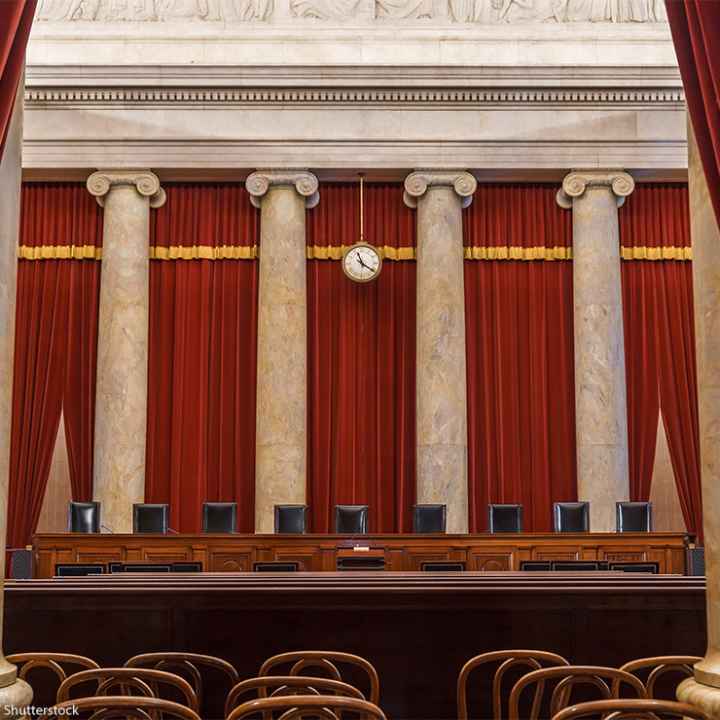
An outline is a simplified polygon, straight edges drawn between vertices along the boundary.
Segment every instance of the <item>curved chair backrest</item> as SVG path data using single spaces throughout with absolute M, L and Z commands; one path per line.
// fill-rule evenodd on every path
M 7 656 L 7 660 L 18 667 L 18 675 L 20 679 L 26 680 L 30 671 L 41 668 L 48 669 L 57 676 L 59 685 L 69 677 L 81 670 L 92 669 L 97 669 L 101 667 L 93 660 L 84 656 L 65 653 L 43 652 L 31 652 L 27 653 L 18 653 Z M 46 696 L 49 702 L 54 695 L 54 689 L 52 694 Z
M 577 704 L 560 711 L 551 720 L 574 720 L 578 718 L 604 718 L 604 720 L 635 720 L 639 719 L 658 720 L 662 718 L 687 718 L 687 720 L 712 720 L 698 708 L 682 703 L 649 699 L 611 699 Z
M 93 694 L 98 696 L 117 695 L 131 695 L 130 690 L 135 690 L 145 697 L 159 697 L 159 685 L 171 686 L 184 697 L 184 705 L 196 711 L 200 710 L 197 697 L 191 685 L 182 677 L 165 671 L 145 668 L 126 668 L 107 668 L 87 670 L 78 673 L 64 680 L 57 692 L 57 702 L 62 702 L 71 699 L 71 691 L 73 687 L 87 682 L 96 681 L 97 687 Z
M 279 713 L 283 720 L 307 720 L 311 718 L 317 718 L 321 720 L 337 720 L 342 717 L 345 712 L 356 714 L 364 720 L 386 720 L 385 716 L 381 709 L 371 702 L 354 698 L 325 695 L 307 696 L 279 697 L 253 700 L 240 705 L 225 720 L 240 720 L 254 716 L 272 717 L 272 713 Z
M 227 697 L 225 707 L 225 716 L 229 715 L 232 710 L 239 704 L 239 700 L 243 695 L 255 692 L 258 698 L 276 697 L 292 695 L 330 695 L 352 697 L 363 700 L 365 699 L 361 691 L 349 684 L 331 679 L 306 676 L 266 676 L 244 680 L 240 682 L 233 687 Z
M 678 673 L 686 677 L 693 677 L 693 665 L 703 658 L 696 656 L 660 656 L 638 659 L 621 665 L 620 670 L 639 676 L 638 671 L 648 671 L 647 677 L 644 682 L 648 699 L 661 699 L 656 697 L 656 685 L 659 678 L 670 673 Z M 670 699 L 674 701 L 674 696 Z
M 645 699 L 646 695 L 644 684 L 632 674 L 613 668 L 598 666 L 570 666 L 546 668 L 530 672 L 518 680 L 511 691 L 509 705 L 509 720 L 520 720 L 519 703 L 521 695 L 527 687 L 537 684 L 541 690 L 540 698 L 536 695 L 532 711 L 524 720 L 538 720 L 545 684 L 549 681 L 558 681 L 550 698 L 550 715 L 554 715 L 569 705 L 572 690 L 575 685 L 591 685 L 597 689 L 603 700 L 607 700 L 617 696 L 622 684 L 630 685 L 639 699 Z
M 82 716 L 92 716 L 93 720 L 125 720 L 129 718 L 144 720 L 150 720 L 160 712 L 163 718 L 174 718 L 178 720 L 201 720 L 200 716 L 193 710 L 177 703 L 161 699 L 146 697 L 106 696 L 76 699 L 62 702 L 53 707 L 57 716 L 68 716 L 75 709 Z
M 512 668 L 523 667 L 530 671 L 540 669 L 544 666 L 569 666 L 567 660 L 559 655 L 545 651 L 527 650 L 507 650 L 484 653 L 474 657 L 465 663 L 459 674 L 457 684 L 457 707 L 459 720 L 467 720 L 468 716 L 467 697 L 468 678 L 472 671 L 481 666 L 492 663 L 500 663 L 496 669 L 493 678 L 493 720 L 502 720 L 502 688 L 506 673 Z M 536 692 L 537 698 L 535 702 L 540 703 L 543 688 L 539 687 Z
M 333 679 L 339 681 L 344 681 L 340 671 L 337 666 L 338 663 L 349 665 L 362 670 L 369 680 L 369 694 L 364 693 L 371 703 L 378 704 L 379 700 L 379 678 L 377 672 L 372 664 L 363 658 L 349 653 L 330 651 L 295 651 L 280 654 L 270 658 L 263 663 L 258 674 L 259 677 L 276 674 L 278 670 L 278 666 L 291 664 L 289 671 L 282 674 L 293 676 L 304 675 L 302 671 L 308 668 L 317 668 L 322 670 Z
M 223 659 L 202 654 L 178 652 L 157 652 L 137 655 L 129 659 L 125 664 L 126 668 L 148 667 L 153 669 L 169 671 L 188 677 L 197 699 L 198 705 L 202 708 L 203 700 L 203 678 L 200 668 L 211 668 L 221 672 L 229 679 L 231 688 L 239 681 L 239 675 L 233 666 Z

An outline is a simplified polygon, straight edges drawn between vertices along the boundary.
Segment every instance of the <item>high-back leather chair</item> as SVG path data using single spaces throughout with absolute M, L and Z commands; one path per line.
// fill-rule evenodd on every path
M 521 533 L 523 530 L 523 506 L 520 504 L 488 504 L 488 529 L 490 533 Z
M 68 528 L 69 532 L 80 533 L 100 533 L 100 524 L 101 507 L 99 502 L 84 502 L 70 501 L 68 507 Z
M 297 504 L 282 504 L 274 506 L 274 532 L 280 534 L 302 534 L 306 533 L 308 505 Z
M 164 534 L 168 532 L 169 520 L 169 506 L 166 504 L 156 504 L 138 503 L 133 505 L 133 533 L 155 533 Z
M 237 503 L 233 502 L 203 502 L 202 519 L 203 533 L 235 533 L 237 525 Z
M 444 504 L 417 504 L 413 506 L 413 532 L 418 534 L 427 533 L 446 533 L 446 528 L 447 506 Z
M 335 505 L 335 532 L 341 534 L 366 534 L 368 531 L 368 505 Z
M 589 511 L 589 502 L 556 502 L 553 506 L 553 514 L 554 528 L 555 532 L 563 532 L 576 533 L 589 532 L 590 528 Z
M 616 528 L 618 533 L 629 532 L 652 532 L 652 504 L 649 502 L 616 502 Z

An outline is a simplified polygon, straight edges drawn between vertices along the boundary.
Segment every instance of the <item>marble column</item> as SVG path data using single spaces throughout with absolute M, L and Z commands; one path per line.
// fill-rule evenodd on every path
M 258 344 L 257 367 L 255 532 L 260 533 L 274 532 L 274 504 L 304 504 L 306 497 L 307 389 L 307 314 L 305 212 L 319 202 L 318 179 L 308 171 L 258 171 L 247 177 L 246 186 L 254 205 L 261 209 L 261 234 L 259 250 Z
M 615 531 L 615 502 L 629 499 L 628 443 L 626 405 L 626 388 L 618 214 L 618 209 L 634 189 L 633 177 L 619 170 L 581 171 L 567 174 L 558 195 L 558 204 L 573 212 L 574 337 L 578 498 L 590 502 L 590 526 L 593 531 Z
M 475 178 L 465 171 L 431 171 L 419 170 L 406 177 L 404 198 L 407 205 L 417 209 L 417 297 L 416 390 L 417 503 L 443 503 L 447 505 L 447 530 L 451 533 L 467 533 L 468 527 L 466 358 L 462 210 L 470 204 L 477 185 Z
M 23 122 L 23 105 L 24 83 L 21 81 L 15 101 L 15 107 L 0 165 L 0 717 L 16 717 L 12 713 L 3 711 L 11 706 L 19 709 L 27 706 L 32 701 L 32 692 L 28 684 L 17 678 L 16 667 L 6 661 L 2 649 L 3 580 L 5 575 L 5 551 L 9 471 L 12 394 L 18 241 L 19 227 Z
M 707 630 L 708 645 L 705 658 L 694 667 L 694 679 L 685 680 L 678 688 L 678 699 L 699 706 L 712 718 L 720 718 L 720 422 L 720 231 L 714 212 L 694 135 L 689 125 L 689 190 L 691 229 L 693 252 L 693 282 L 698 386 L 700 446 L 706 576 Z
M 115 533 L 132 532 L 132 504 L 144 500 L 148 369 L 149 265 L 149 231 L 150 209 L 160 207 L 166 200 L 157 176 L 147 170 L 128 171 L 111 170 L 92 173 L 87 182 L 88 190 L 104 208 L 103 246 L 99 315 L 94 463 L 94 498 L 102 503 L 102 522 Z

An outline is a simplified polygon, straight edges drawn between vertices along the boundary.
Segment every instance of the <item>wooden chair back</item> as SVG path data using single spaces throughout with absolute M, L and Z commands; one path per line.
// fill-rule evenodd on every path
M 242 681 L 233 687 L 227 697 L 225 707 L 225 716 L 229 715 L 232 710 L 239 704 L 238 700 L 244 695 L 255 692 L 259 698 L 302 695 L 331 695 L 352 697 L 363 700 L 365 699 L 360 690 L 344 682 L 326 678 L 305 676 L 265 676 Z
M 202 720 L 197 712 L 185 706 L 166 700 L 148 697 L 108 696 L 100 697 L 73 699 L 56 704 L 52 709 L 56 711 L 56 716 L 70 716 L 74 707 L 81 716 L 92 717 L 92 720 L 125 720 L 129 718 L 140 720 L 152 720 L 153 715 L 161 714 L 164 718 L 180 720 Z
M 457 698 L 458 720 L 468 720 L 468 704 L 467 695 L 468 679 L 471 673 L 480 666 L 499 663 L 494 673 L 492 686 L 493 720 L 502 720 L 503 700 L 502 690 L 506 674 L 511 669 L 520 667 L 525 668 L 529 671 L 540 669 L 544 666 L 569 666 L 568 660 L 559 655 L 545 651 L 529 650 L 506 650 L 485 653 L 475 656 L 465 663 L 459 674 L 457 684 Z M 542 686 L 538 685 L 533 707 L 542 700 Z
M 552 720 L 574 720 L 578 718 L 604 718 L 604 720 L 660 720 L 660 718 L 685 718 L 689 720 L 711 720 L 706 714 L 699 709 L 684 703 L 651 699 L 610 699 L 577 704 L 561 711 L 553 716 Z
M 71 699 L 72 689 L 81 684 L 94 681 L 97 687 L 92 695 L 97 696 L 125 696 L 138 694 L 147 697 L 161 698 L 160 686 L 164 685 L 174 689 L 183 697 L 183 704 L 197 712 L 200 710 L 195 692 L 189 683 L 183 677 L 164 671 L 145 668 L 104 668 L 81 671 L 64 680 L 57 692 L 57 702 L 62 702 Z
M 365 720 L 386 720 L 383 711 L 373 703 L 355 698 L 325 695 L 306 695 L 290 697 L 277 697 L 251 700 L 234 709 L 225 720 L 241 720 L 252 717 L 272 717 L 274 713 L 284 720 L 338 720 L 348 712 Z
M 703 658 L 697 656 L 660 656 L 638 659 L 621 665 L 620 670 L 628 672 L 639 677 L 642 670 L 644 675 L 647 671 L 647 676 L 644 681 L 647 697 L 651 699 L 663 699 L 657 697 L 656 689 L 658 680 L 663 676 L 673 673 L 678 673 L 685 678 L 693 676 L 693 666 Z M 668 699 L 674 701 L 674 695 Z
M 545 686 L 548 681 L 557 681 L 550 698 L 550 715 L 553 716 L 569 705 L 573 688 L 579 685 L 589 685 L 596 688 L 603 700 L 617 698 L 623 684 L 630 686 L 639 699 L 646 699 L 645 685 L 635 675 L 613 668 L 598 666 L 569 666 L 536 669 L 522 677 L 515 683 L 510 695 L 509 708 L 509 720 L 520 720 L 519 710 L 520 698 L 526 688 L 535 685 L 540 687 L 542 691 L 538 700 L 537 691 L 531 714 L 522 720 L 538 720 Z

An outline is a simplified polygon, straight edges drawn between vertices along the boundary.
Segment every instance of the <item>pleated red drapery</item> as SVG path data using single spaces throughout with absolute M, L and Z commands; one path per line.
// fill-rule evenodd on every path
M 552 502 L 577 499 L 575 436 L 572 265 L 568 260 L 571 250 L 571 214 L 560 209 L 555 200 L 556 187 L 540 185 L 481 185 L 464 217 L 468 417 L 469 525 L 471 533 L 487 530 L 487 503 L 523 503 L 526 531 L 550 530 Z
M 379 279 L 369 284 L 357 284 L 345 277 L 339 259 L 342 247 L 354 244 L 359 238 L 359 197 L 357 184 L 326 184 L 321 189 L 321 204 L 307 214 L 307 237 L 309 258 L 336 258 L 308 260 L 308 428 L 307 493 L 312 532 L 332 532 L 334 528 L 333 509 L 336 504 L 368 504 L 371 532 L 409 532 L 411 528 L 411 507 L 415 500 L 415 263 L 407 259 L 392 261 L 388 257 L 412 258 L 415 244 L 415 215 L 403 204 L 401 184 L 372 184 L 365 187 L 365 218 L 366 240 L 387 253 Z
M 259 227 L 258 213 L 241 184 L 166 184 L 167 203 L 151 216 L 150 314 L 146 501 L 170 503 L 172 528 L 181 532 L 198 532 L 201 526 L 201 508 L 204 501 L 238 501 L 238 531 L 253 532 L 254 524 L 255 418 L 257 325 L 257 265 L 255 258 Z
M 635 260 L 623 262 L 622 269 L 628 409 L 628 433 L 630 468 L 630 490 L 632 499 L 646 500 L 650 497 L 659 415 L 664 422 L 673 469 L 685 523 L 690 532 L 702 533 L 697 392 L 691 263 L 687 261 L 691 244 L 687 185 L 638 185 L 620 212 L 620 233 L 623 256 Z
M 102 240 L 102 219 L 100 209 L 82 184 L 31 184 L 23 186 L 18 272 L 7 544 L 9 548 L 23 547 L 28 543 L 37 525 L 45 493 L 61 412 L 65 417 L 72 495 L 75 500 L 89 500 L 92 496 L 95 388 L 100 266 L 97 260 Z

